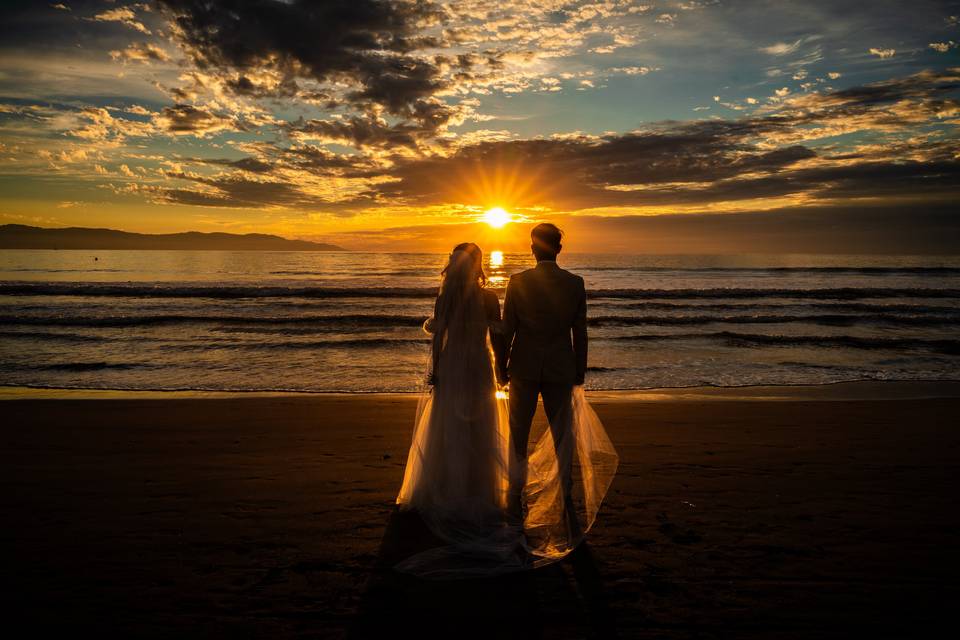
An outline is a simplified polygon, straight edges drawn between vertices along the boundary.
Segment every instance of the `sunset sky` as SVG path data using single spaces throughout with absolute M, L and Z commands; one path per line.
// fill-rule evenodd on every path
M 522 248 L 530 221 L 551 220 L 566 228 L 571 251 L 960 253 L 957 194 L 960 181 L 960 3 L 924 1 L 664 1 L 616 2 L 239 1 L 64 2 L 3 2 L 0 13 L 0 223 L 105 227 L 149 233 L 184 231 L 264 232 L 364 249 L 440 250 L 467 238 L 503 249 Z M 502 207 L 516 220 L 497 230 L 480 219 L 491 207 Z

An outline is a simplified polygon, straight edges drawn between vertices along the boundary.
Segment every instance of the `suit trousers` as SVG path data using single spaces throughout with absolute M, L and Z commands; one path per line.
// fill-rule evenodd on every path
M 519 468 L 511 470 L 508 491 L 508 515 L 522 520 L 522 492 L 527 477 L 527 451 L 532 422 L 537 407 L 539 395 L 543 398 L 544 408 L 550 427 L 559 464 L 560 480 L 568 517 L 574 517 L 572 498 L 572 468 L 574 441 L 572 430 L 572 383 L 561 383 L 511 378 L 509 385 L 509 421 L 512 440 Z

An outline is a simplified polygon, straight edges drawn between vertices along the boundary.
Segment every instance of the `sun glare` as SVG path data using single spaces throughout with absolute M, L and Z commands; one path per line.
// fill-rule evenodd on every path
M 508 223 L 512 221 L 511 215 L 501 207 L 495 207 L 486 211 L 483 216 L 483 221 L 495 228 L 501 228 Z
M 493 250 L 495 251 L 491 251 L 489 258 L 489 265 L 492 267 L 499 267 L 503 266 L 504 259 L 503 252 L 498 250 Z

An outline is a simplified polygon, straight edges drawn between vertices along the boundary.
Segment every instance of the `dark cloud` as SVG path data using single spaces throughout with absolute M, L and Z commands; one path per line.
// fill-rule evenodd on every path
M 926 70 L 903 78 L 899 78 L 838 90 L 824 94 L 812 94 L 808 100 L 801 98 L 796 101 L 801 104 L 815 104 L 865 108 L 880 106 L 908 98 L 927 98 L 954 91 L 960 87 L 960 69 L 953 68 L 943 72 L 938 72 Z
M 780 208 L 761 212 L 685 214 L 680 215 L 603 217 L 575 216 L 565 218 L 562 225 L 567 234 L 565 244 L 573 247 L 604 243 L 612 250 L 649 253 L 689 252 L 704 253 L 924 254 L 947 255 L 960 253 L 960 208 L 955 201 L 939 201 L 916 208 L 888 202 L 882 205 L 846 204 Z M 618 245 L 615 237 L 623 239 Z
M 917 198 L 927 196 L 956 196 L 960 187 L 960 160 L 953 159 L 927 162 L 904 160 L 881 162 L 866 162 L 838 167 L 816 168 L 798 172 L 794 179 L 798 182 L 804 182 L 814 187 L 822 187 L 816 194 L 822 198 L 883 198 L 908 196 Z
M 510 202 L 508 206 L 546 205 L 563 210 L 610 206 L 636 206 L 702 204 L 784 196 L 802 193 L 821 198 L 858 197 L 899 192 L 919 197 L 960 189 L 960 160 L 915 161 L 907 160 L 825 162 L 822 166 L 793 166 L 802 160 L 820 159 L 812 149 L 797 145 L 766 152 L 734 139 L 725 147 L 722 140 L 694 138 L 681 128 L 676 134 L 633 135 L 610 137 L 597 141 L 590 139 L 525 141 L 483 144 L 468 148 L 450 159 L 408 162 L 389 173 L 400 180 L 378 186 L 381 199 L 400 198 L 410 203 L 433 204 L 461 200 L 481 177 L 505 172 L 523 180 L 535 175 L 536 188 L 530 190 L 530 202 Z
M 206 109 L 187 104 L 177 104 L 172 107 L 164 107 L 156 119 L 157 123 L 166 131 L 172 133 L 186 133 L 201 134 L 226 129 L 242 129 L 241 125 L 229 117 L 216 114 Z
M 393 148 L 400 147 L 417 148 L 417 140 L 427 133 L 423 128 L 412 124 L 402 124 L 390 125 L 379 119 L 367 116 L 354 116 L 344 120 L 300 120 L 282 125 L 283 131 L 294 137 L 312 138 L 330 142 L 337 142 L 351 145 L 359 148 L 368 147 L 380 147 Z
M 884 145 L 903 154 L 900 158 L 888 153 L 872 158 L 867 151 L 833 156 L 821 148 L 795 142 L 859 131 L 907 131 L 918 124 L 934 124 L 945 115 L 960 115 L 960 102 L 954 95 L 960 86 L 957 70 L 939 72 L 925 71 L 905 78 L 821 94 L 810 94 L 789 102 L 776 112 L 739 119 L 660 123 L 630 134 L 489 142 L 463 147 L 448 157 L 399 160 L 389 174 L 398 180 L 378 186 L 380 199 L 399 198 L 412 205 L 460 202 L 483 177 L 507 173 L 537 182 L 526 201 L 521 197 L 510 206 L 545 205 L 566 210 L 597 207 L 712 203 L 805 194 L 820 198 L 869 197 L 871 193 L 908 194 L 921 198 L 960 188 L 959 143 L 954 137 L 940 142 L 927 139 L 886 141 Z
M 699 125 L 690 129 L 679 127 L 672 131 L 607 137 L 598 139 L 586 137 L 556 140 L 532 140 L 483 143 L 462 149 L 452 157 L 401 163 L 389 174 L 400 180 L 379 187 L 383 197 L 396 197 L 422 202 L 444 202 L 470 192 L 472 185 L 486 176 L 509 174 L 520 180 L 534 180 L 537 184 L 530 197 L 558 208 L 620 204 L 659 203 L 686 198 L 701 201 L 713 198 L 726 199 L 736 195 L 730 185 L 740 175 L 760 175 L 752 180 L 754 190 L 780 190 L 773 185 L 785 183 L 775 176 L 799 161 L 815 157 L 814 150 L 796 145 L 772 151 L 763 150 L 738 138 L 706 129 Z M 635 191 L 611 189 L 636 186 L 646 187 Z
M 184 160 L 184 162 L 228 167 L 251 173 L 264 174 L 273 172 L 279 169 L 290 169 L 316 175 L 341 175 L 348 174 L 355 175 L 371 169 L 363 157 L 338 154 L 314 145 L 302 145 L 291 147 L 277 147 L 267 144 L 261 144 L 256 152 L 264 154 L 260 157 L 247 157 L 235 160 L 227 159 L 192 158 Z M 184 174 L 178 174 L 174 177 L 184 178 Z
M 403 147 L 416 151 L 420 149 L 421 144 L 436 137 L 436 133 L 462 112 L 459 108 L 450 106 L 434 97 L 417 101 L 408 112 L 405 120 L 392 124 L 373 114 L 356 115 L 344 118 L 322 120 L 318 119 L 305 120 L 301 118 L 296 121 L 281 124 L 280 128 L 290 137 L 325 140 L 349 145 L 357 148 L 374 147 L 388 150 Z
M 416 109 L 417 102 L 432 95 L 442 86 L 439 69 L 429 60 L 414 56 L 412 52 L 438 43 L 422 35 L 423 24 L 441 19 L 443 12 L 428 1 L 404 2 L 389 0 L 327 0 L 320 2 L 301 0 L 251 0 L 246 2 L 197 0 L 159 0 L 158 4 L 175 22 L 179 39 L 193 62 L 201 70 L 224 75 L 237 93 L 290 95 L 297 90 L 296 78 L 312 79 L 320 82 L 343 81 L 358 86 L 347 95 L 352 102 L 378 104 L 394 114 L 407 116 Z M 253 79 L 265 70 L 277 71 L 284 79 L 273 89 Z
M 254 173 L 267 173 L 273 170 L 273 166 L 269 163 L 259 159 L 251 157 L 248 157 L 237 160 L 221 159 L 194 159 L 191 161 L 205 164 L 209 164 L 225 166 Z
M 349 169 L 357 169 L 364 164 L 364 158 L 333 153 L 325 148 L 312 145 L 303 145 L 282 149 L 279 154 L 279 161 L 286 166 L 318 175 L 336 173 Z

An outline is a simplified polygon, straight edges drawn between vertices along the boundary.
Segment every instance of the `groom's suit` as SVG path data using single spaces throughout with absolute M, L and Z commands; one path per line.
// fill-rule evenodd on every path
M 554 261 L 542 260 L 533 268 L 512 276 L 507 287 L 504 304 L 502 353 L 498 366 L 509 373 L 510 430 L 520 467 L 517 474 L 512 473 L 509 491 L 510 511 L 515 516 L 521 516 L 522 489 L 525 482 L 528 439 L 539 396 L 543 397 L 544 407 L 555 442 L 566 448 L 557 452 L 559 459 L 567 462 L 561 466 L 561 484 L 569 504 L 572 486 L 572 447 L 572 415 L 571 400 L 573 385 L 583 383 L 587 361 L 586 298 L 584 279 L 561 268 Z

